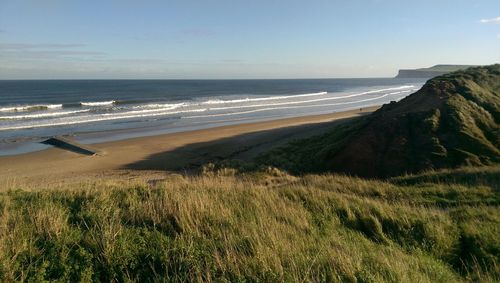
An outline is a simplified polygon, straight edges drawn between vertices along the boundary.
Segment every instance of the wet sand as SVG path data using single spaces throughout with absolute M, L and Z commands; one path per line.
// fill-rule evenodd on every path
M 0 179 L 31 183 L 40 180 L 59 181 L 73 179 L 87 179 L 106 174 L 121 174 L 125 171 L 152 170 L 174 171 L 187 170 L 208 162 L 230 158 L 244 160 L 248 160 L 265 151 L 294 139 L 303 138 L 323 133 L 335 125 L 351 118 L 371 113 L 380 107 L 371 107 L 357 110 L 328 114 L 284 119 L 262 122 L 235 125 L 192 131 L 129 139 L 90 145 L 104 154 L 97 156 L 88 156 L 57 148 L 52 148 L 36 152 L 12 156 L 0 157 Z

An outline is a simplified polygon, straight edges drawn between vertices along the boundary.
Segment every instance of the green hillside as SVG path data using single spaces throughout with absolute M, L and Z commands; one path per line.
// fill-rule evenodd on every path
M 459 70 L 464 70 L 471 67 L 475 67 L 477 66 L 469 65 L 462 65 L 442 64 L 438 64 L 440 65 L 436 65 L 429 68 L 424 68 L 418 69 L 416 70 L 429 71 L 449 72 L 450 72 L 461 71 Z
M 496 164 L 500 162 L 500 65 L 473 68 L 438 77 L 428 81 L 421 90 L 396 103 L 386 105 L 368 117 L 359 119 L 349 124 L 342 125 L 325 135 L 295 142 L 266 154 L 260 158 L 259 162 L 279 167 L 294 173 L 309 172 L 322 172 L 333 171 L 369 177 L 385 177 L 439 168 L 453 168 L 461 166 L 476 166 Z

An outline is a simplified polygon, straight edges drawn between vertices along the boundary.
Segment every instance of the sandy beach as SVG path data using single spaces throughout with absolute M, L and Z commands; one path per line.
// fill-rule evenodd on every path
M 183 171 L 198 166 L 207 162 L 229 158 L 247 160 L 254 157 L 262 152 L 291 140 L 320 134 L 330 129 L 333 125 L 357 116 L 364 115 L 375 111 L 379 107 L 372 107 L 361 110 L 357 110 L 328 114 L 284 119 L 262 122 L 235 125 L 192 131 L 136 138 L 90 145 L 104 153 L 100 156 L 87 156 L 57 148 L 52 148 L 36 152 L 12 156 L 0 157 L 0 179 L 7 180 L 15 178 L 16 182 L 29 183 L 42 179 L 46 181 L 51 180 L 56 181 L 87 178 L 98 175 L 114 174 L 139 170 Z

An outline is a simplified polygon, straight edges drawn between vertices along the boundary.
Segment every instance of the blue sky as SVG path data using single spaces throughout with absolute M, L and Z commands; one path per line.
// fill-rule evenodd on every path
M 500 0 L 393 0 L 329 0 L 246 0 L 189 0 L 179 1 L 85 0 L 0 0 L 0 79 L 139 78 L 189 79 L 248 78 L 383 77 L 394 76 L 399 68 L 427 67 L 438 63 L 463 64 L 490 64 L 500 62 Z

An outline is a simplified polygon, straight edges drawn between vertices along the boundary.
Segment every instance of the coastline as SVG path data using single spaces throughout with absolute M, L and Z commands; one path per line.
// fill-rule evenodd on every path
M 326 114 L 280 119 L 268 121 L 247 123 L 197 130 L 133 138 L 116 141 L 93 144 L 91 146 L 103 152 L 103 156 L 87 156 L 56 148 L 51 148 L 35 152 L 9 156 L 0 156 L 0 179 L 28 183 L 42 179 L 56 182 L 65 179 L 84 180 L 93 176 L 106 174 L 118 170 L 159 170 L 176 171 L 196 165 L 201 162 L 223 159 L 229 157 L 234 157 L 236 152 L 240 159 L 250 158 L 262 151 L 290 140 L 320 134 L 333 126 L 332 122 L 336 123 L 344 120 L 371 113 L 382 106 L 374 106 L 356 110 Z

